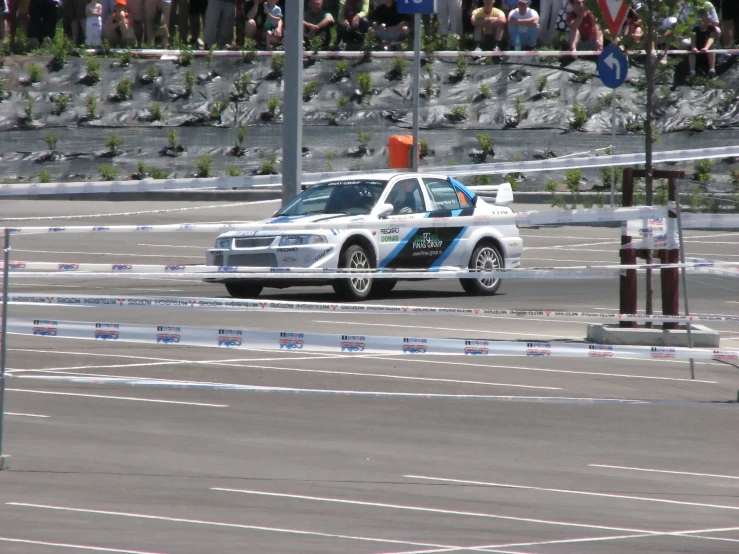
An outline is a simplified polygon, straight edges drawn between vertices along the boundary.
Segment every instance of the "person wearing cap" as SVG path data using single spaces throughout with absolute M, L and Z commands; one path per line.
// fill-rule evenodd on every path
M 104 27 L 105 36 L 111 47 L 131 47 L 135 45 L 136 37 L 127 10 L 127 0 L 116 0 L 113 11 L 109 16 Z
M 510 43 L 516 51 L 521 51 L 524 47 L 528 49 L 535 49 L 539 31 L 539 16 L 537 12 L 530 7 L 530 0 L 517 0 L 517 9 L 511 10 L 508 16 L 508 30 Z
M 591 11 L 585 9 L 584 4 L 584 0 L 571 0 L 572 12 L 567 16 L 569 49 L 571 51 L 579 50 L 594 51 L 602 51 L 603 47 L 603 35 L 598 26 L 595 17 Z

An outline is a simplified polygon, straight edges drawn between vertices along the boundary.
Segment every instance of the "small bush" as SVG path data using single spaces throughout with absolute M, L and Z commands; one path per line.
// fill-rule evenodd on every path
M 44 137 L 44 139 L 47 144 L 47 145 L 51 151 L 55 151 L 59 139 L 58 135 L 46 134 Z
M 209 113 L 209 117 L 213 120 L 220 120 L 223 113 L 228 107 L 230 103 L 230 99 L 226 98 L 222 98 L 224 99 L 217 100 Z
M 546 186 L 546 191 L 552 193 L 556 192 L 556 191 L 558 187 L 558 183 L 553 179 L 549 178 L 547 181 Z
M 120 67 L 128 67 L 131 63 L 133 57 L 130 49 L 127 49 L 119 54 L 118 58 Z
M 210 69 L 214 56 L 215 49 L 215 45 L 211 45 L 206 56 L 208 68 Z
M 303 86 L 303 102 L 309 102 L 312 98 L 316 96 L 319 88 L 319 82 L 317 79 L 313 79 Z
M 257 44 L 255 40 L 250 38 L 246 38 L 244 43 L 244 47 L 242 51 L 242 63 L 252 63 L 257 57 Z
M 116 88 L 116 92 L 117 96 L 120 101 L 126 101 L 132 98 L 131 86 L 132 88 L 132 81 L 130 77 L 124 77 L 117 83 Z
M 97 111 L 98 109 L 98 99 L 93 95 L 88 96 L 86 101 L 87 109 L 87 120 L 93 120 L 97 119 L 98 115 Z
M 99 167 L 99 172 L 102 180 L 107 181 L 111 181 L 115 180 L 118 172 L 118 168 L 112 164 L 101 164 Z
M 337 108 L 341 108 L 347 104 L 350 100 L 351 99 L 347 96 L 341 96 L 337 101 Z
M 478 93 L 478 97 L 481 99 L 489 99 L 491 96 L 491 90 L 489 85 L 484 83 L 480 85 Z
M 151 121 L 161 121 L 163 116 L 162 110 L 162 106 L 160 102 L 153 102 L 151 109 Z
M 188 44 L 186 43 L 181 45 L 180 55 L 178 59 L 178 65 L 185 67 L 189 67 L 191 64 L 194 57 L 193 48 Z
M 168 146 L 171 150 L 175 150 L 179 147 L 179 142 L 176 130 L 172 129 L 167 133 Z
M 243 144 L 247 136 L 248 129 L 245 125 L 241 125 L 237 137 L 234 142 L 234 145 L 237 150 L 243 150 Z
M 114 133 L 106 140 L 105 144 L 109 151 L 111 155 L 115 155 L 119 152 L 119 148 L 122 144 L 123 140 L 120 136 Z
M 67 94 L 63 93 L 59 93 L 54 97 L 55 111 L 57 115 L 59 115 L 64 112 L 67 108 L 70 100 L 70 98 Z
M 627 131 L 635 133 L 639 133 L 644 132 L 645 129 L 643 121 L 635 121 L 633 122 L 627 123 L 626 127 Z
M 368 73 L 364 72 L 357 75 L 357 85 L 360 92 L 362 96 L 371 96 L 373 93 L 373 85 L 371 77 Z
M 481 150 L 486 155 L 492 155 L 494 152 L 493 142 L 491 137 L 489 134 L 479 133 L 476 137 Z
M 92 85 L 97 84 L 101 79 L 100 61 L 95 58 L 90 58 L 87 62 L 86 69 L 86 73 L 88 84 Z
M 431 155 L 431 149 L 428 140 L 424 139 L 419 139 L 419 157 L 422 159 L 427 157 Z
M 689 126 L 689 131 L 696 133 L 705 131 L 707 127 L 705 119 L 701 118 L 697 118 L 692 120 Z
M 24 106 L 24 111 L 25 119 L 30 122 L 35 119 L 34 111 L 35 101 L 33 97 L 29 97 Z
M 144 75 L 144 80 L 149 83 L 154 81 L 162 74 L 158 66 L 154 64 L 148 66 Z
M 335 152 L 333 151 L 328 151 L 326 154 L 326 158 L 327 168 L 329 171 L 333 171 L 334 167 L 333 166 L 333 160 L 335 156 Z
M 29 83 L 38 83 L 42 81 L 42 69 L 38 64 L 34 63 L 30 63 L 26 66 L 26 70 L 29 76 Z
M 361 125 L 358 129 L 358 133 L 357 137 L 360 150 L 361 149 L 367 150 L 371 138 L 371 134 L 364 131 Z
M 163 170 L 158 168 L 152 167 L 150 169 L 150 177 L 153 179 L 165 179 L 168 177 L 169 173 L 165 170 Z
M 273 155 L 269 160 L 262 161 L 260 167 L 259 171 L 258 171 L 260 175 L 273 175 L 278 173 L 276 169 L 277 160 L 277 156 Z
M 273 77 L 277 78 L 282 77 L 283 73 L 284 63 L 284 55 L 271 55 L 271 68 Z
M 573 104 L 572 109 L 573 117 L 571 121 L 572 128 L 578 130 L 583 128 L 588 119 L 588 113 L 586 107 L 580 104 Z
M 708 159 L 703 159 L 695 162 L 693 175 L 694 179 L 704 184 L 709 182 L 713 179 L 711 173 L 715 165 L 713 161 Z
M 184 78 L 186 89 L 186 94 L 191 97 L 196 81 L 196 76 L 194 70 L 190 69 L 185 72 Z
M 323 38 L 320 36 L 315 36 L 309 40 L 309 47 L 307 50 L 311 51 L 315 55 L 322 49 L 323 43 Z
M 200 159 L 196 161 L 196 177 L 201 178 L 205 178 L 212 177 L 212 166 L 214 158 L 213 154 L 203 154 Z
M 40 183 L 50 183 L 51 181 L 51 175 L 49 171 L 45 169 L 41 169 L 39 172 L 39 179 Z
M 401 80 L 405 75 L 408 66 L 407 61 L 405 58 L 398 56 L 393 59 L 392 67 L 388 75 L 388 79 L 393 80 Z
M 235 177 L 242 176 L 243 172 L 238 168 L 234 166 L 228 166 L 226 172 L 227 170 L 227 176 L 231 177 Z
M 467 112 L 465 106 L 456 106 L 451 109 L 451 111 L 448 118 L 454 122 L 459 122 L 464 121 L 467 117 Z
M 734 188 L 735 192 L 739 192 L 739 169 L 732 169 L 729 174 L 730 176 L 731 181 Z
M 233 85 L 234 91 L 234 95 L 239 98 L 245 98 L 249 96 L 249 88 L 251 84 L 251 77 L 248 75 L 243 73 L 238 75 L 234 81 Z
M 274 118 L 279 107 L 281 103 L 280 98 L 272 97 L 267 103 L 266 108 L 267 106 L 267 111 L 270 117 Z
M 524 120 L 526 116 L 524 105 L 521 96 L 517 96 L 515 100 L 514 106 L 516 114 L 516 119 L 518 123 Z
M 362 50 L 364 55 L 364 59 L 367 60 L 371 58 L 371 53 L 377 41 L 376 31 L 371 27 L 365 34 L 363 41 Z
M 540 94 L 544 93 L 548 86 L 548 79 L 546 75 L 544 75 L 536 80 L 536 89 L 539 94 Z
M 341 60 L 336 63 L 335 69 L 332 75 L 331 79 L 333 82 L 337 82 L 349 77 L 349 65 L 347 61 Z
M 466 57 L 462 52 L 457 56 L 455 64 L 456 66 L 456 71 L 455 75 L 458 80 L 462 80 L 466 76 L 468 69 L 468 65 Z

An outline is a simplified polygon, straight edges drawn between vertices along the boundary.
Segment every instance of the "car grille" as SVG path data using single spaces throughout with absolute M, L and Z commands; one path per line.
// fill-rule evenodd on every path
M 274 240 L 275 236 L 269 236 L 265 237 L 259 237 L 237 238 L 235 241 L 235 248 L 246 248 L 263 247 L 270 246 Z
M 213 265 L 216 266 L 223 266 L 223 254 L 218 254 L 220 255 L 215 255 L 213 258 Z
M 233 254 L 228 257 L 228 266 L 254 267 L 277 267 L 277 260 L 275 254 L 269 253 L 262 253 L 258 254 Z

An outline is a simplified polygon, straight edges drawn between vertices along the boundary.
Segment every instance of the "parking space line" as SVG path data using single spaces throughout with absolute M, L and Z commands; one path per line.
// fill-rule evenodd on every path
M 83 255 L 108 256 L 148 257 L 162 258 L 162 254 L 147 254 L 137 253 L 115 252 L 100 252 L 78 251 L 60 251 L 56 250 L 50 251 L 42 250 L 22 249 L 14 248 L 13 252 L 38 253 L 60 254 L 64 255 L 66 254 Z M 178 255 L 177 258 L 203 259 L 203 256 Z M 203 248 L 207 248 L 205 245 Z
M 449 545 L 369 537 L 327 533 L 295 529 L 271 527 L 252 525 L 183 518 L 179 518 L 137 513 L 77 508 L 63 506 L 47 505 L 17 502 L 6 502 L 7 506 L 12 506 L 82 513 L 113 516 L 177 523 L 191 524 L 227 528 L 264 531 L 325 538 L 337 538 L 341 539 L 368 542 L 441 548 L 460 548 Z
M 0 541 L 5 542 L 28 544 L 65 548 L 70 548 L 84 550 L 89 550 L 101 552 L 109 552 L 123 554 L 161 554 L 161 553 L 138 551 L 103 547 L 75 544 L 50 542 L 6 537 L 0 537 Z
M 600 464 L 588 464 L 589 467 L 599 467 L 603 468 L 627 470 L 631 471 L 650 472 L 681 475 L 694 476 L 729 479 L 735 479 L 739 480 L 739 476 L 734 476 L 714 474 L 701 473 L 667 470 L 623 466 Z
M 739 510 L 739 506 L 720 505 L 672 500 L 661 498 L 655 498 L 624 495 L 609 493 L 603 493 L 565 489 L 560 489 L 518 485 L 514 484 L 498 483 L 455 479 L 414 475 L 404 475 L 405 478 L 447 483 L 465 485 L 471 485 L 498 488 L 526 490 L 577 495 L 641 501 L 678 505 L 731 510 Z
M 480 512 L 473 512 L 416 506 L 394 504 L 334 498 L 281 493 L 243 489 L 213 487 L 209 490 L 223 492 L 238 493 L 242 494 L 286 498 L 297 500 L 303 500 L 381 508 L 404 511 L 413 511 L 433 514 L 452 515 L 467 517 L 485 518 L 530 523 L 537 523 L 555 526 L 570 527 L 639 533 L 652 533 L 648 530 L 627 528 L 561 521 L 532 518 L 527 518 Z
M 19 413 L 9 412 L 5 412 L 6 417 L 7 416 L 18 416 L 22 417 L 41 418 L 48 418 L 51 416 L 45 415 L 35 414 Z
M 184 405 L 207 407 L 229 408 L 229 405 L 177 401 L 158 399 L 151 399 L 132 397 L 128 397 L 104 395 L 87 394 L 66 392 L 33 390 L 31 389 L 21 389 L 9 388 L 8 391 L 26 393 L 66 396 L 94 398 L 144 402 L 153 403 Z
M 468 362 L 455 362 L 440 360 L 433 360 L 423 359 L 386 357 L 385 360 L 392 361 L 398 361 L 414 363 L 439 364 L 469 366 L 496 369 L 512 369 L 539 372 L 560 373 L 601 377 L 602 376 L 624 378 L 676 381 L 684 381 L 690 383 L 713 384 L 718 384 L 718 381 L 699 380 L 695 379 L 652 376 L 621 374 L 597 372 L 589 372 L 570 370 L 565 370 L 546 368 L 538 368 L 521 366 L 493 365 L 479 364 Z M 673 361 L 672 363 L 678 363 Z

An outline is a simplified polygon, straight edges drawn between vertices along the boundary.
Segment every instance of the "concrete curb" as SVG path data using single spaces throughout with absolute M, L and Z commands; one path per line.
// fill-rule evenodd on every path
M 5 470 L 10 469 L 10 458 L 12 458 L 8 455 L 2 455 L 4 456 L 0 456 L 0 470 Z
M 648 346 L 659 347 L 689 347 L 686 326 L 671 330 L 667 330 L 659 328 L 621 328 L 617 325 L 588 324 L 586 341 L 599 344 Z M 720 341 L 720 333 L 702 325 L 692 324 L 691 329 L 692 346 L 696 348 L 718 348 Z

